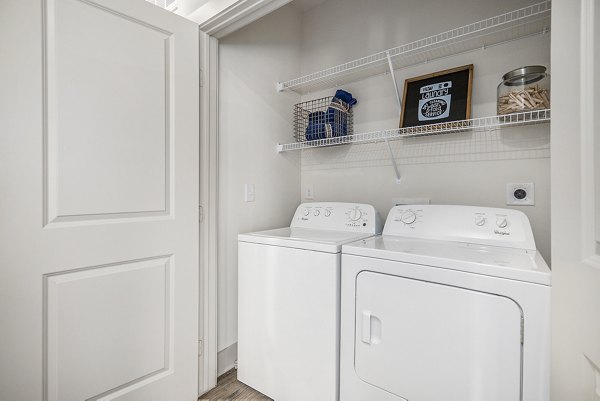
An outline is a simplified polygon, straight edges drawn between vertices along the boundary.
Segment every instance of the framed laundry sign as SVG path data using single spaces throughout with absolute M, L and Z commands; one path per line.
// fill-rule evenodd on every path
M 471 118 L 471 99 L 473 75 L 473 64 L 437 72 L 405 80 L 404 88 L 400 128 L 462 120 Z

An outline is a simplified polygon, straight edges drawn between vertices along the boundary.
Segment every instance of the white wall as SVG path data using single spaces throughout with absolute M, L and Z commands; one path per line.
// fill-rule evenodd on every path
M 299 96 L 288 93 L 281 94 L 276 91 L 276 82 L 300 73 L 300 17 L 297 8 L 287 6 L 220 40 L 219 47 L 219 220 L 218 285 L 218 348 L 220 352 L 237 341 L 237 234 L 288 225 L 300 200 L 300 163 L 298 154 L 279 155 L 276 151 L 276 145 L 287 141 L 292 128 L 290 117 L 293 105 L 299 101 Z M 244 183 L 255 184 L 255 202 L 244 203 Z
M 427 197 L 435 204 L 464 204 L 505 207 L 505 187 L 510 182 L 535 182 L 536 205 L 532 207 L 514 207 L 529 215 L 538 247 L 548 262 L 550 258 L 550 176 L 549 125 L 540 126 L 508 129 L 501 132 L 454 134 L 392 142 L 392 146 L 402 174 L 402 181 L 397 185 L 385 144 L 355 145 L 304 151 L 302 157 L 302 196 L 307 185 L 314 185 L 315 201 L 337 200 L 373 203 L 385 219 L 394 198 Z M 468 0 L 402 0 L 330 0 L 302 15 L 302 74 L 308 73 L 521 7 L 533 3 L 525 0 L 494 1 Z M 398 71 L 396 77 L 402 90 L 404 79 L 462 65 L 474 64 L 473 102 L 473 117 L 496 115 L 496 88 L 503 74 L 517 67 L 535 64 L 550 66 L 550 34 L 456 56 Z M 355 133 L 397 127 L 399 123 L 399 110 L 389 74 L 343 86 L 358 98 L 359 104 L 354 108 Z M 303 100 L 332 95 L 333 89 L 304 96 Z

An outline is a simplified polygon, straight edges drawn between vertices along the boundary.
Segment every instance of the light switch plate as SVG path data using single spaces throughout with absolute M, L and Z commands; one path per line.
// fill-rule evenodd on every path
M 535 192 L 534 183 L 508 183 L 506 186 L 506 204 L 509 205 L 534 206 L 535 202 Z
M 308 200 L 313 200 L 314 198 L 314 186 L 311 184 L 310 184 L 306 186 L 305 191 L 305 199 Z
M 254 202 L 255 200 L 255 188 L 254 184 L 245 184 L 244 198 L 245 202 Z

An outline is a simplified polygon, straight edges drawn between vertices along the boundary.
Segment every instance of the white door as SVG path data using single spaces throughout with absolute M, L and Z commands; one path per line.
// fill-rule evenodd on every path
M 197 399 L 198 269 L 198 33 L 196 25 L 140 0 L 1 0 L 0 11 L 0 399 L 38 401 L 129 400 L 186 401 Z
M 556 401 L 571 400 L 600 401 L 600 3 L 596 0 L 554 0 L 552 6 L 552 128 L 552 262 L 553 278 L 552 297 L 552 399 Z
M 354 369 L 363 381 L 398 396 L 398 399 L 427 401 L 458 400 L 520 401 L 522 369 L 521 323 L 523 316 L 520 306 L 508 297 L 436 283 L 366 271 L 361 271 L 356 278 L 355 352 Z

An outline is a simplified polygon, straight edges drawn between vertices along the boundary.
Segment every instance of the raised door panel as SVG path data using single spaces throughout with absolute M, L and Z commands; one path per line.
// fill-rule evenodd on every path
M 46 223 L 124 217 L 144 217 L 169 213 L 170 200 L 172 124 L 173 56 L 173 35 L 167 31 L 85 0 L 47 0 L 45 24 L 45 69 L 46 205 Z
M 510 298 L 446 285 L 364 271 L 357 276 L 356 290 L 355 353 L 355 369 L 358 376 L 364 381 L 407 400 L 431 401 L 450 400 L 479 401 L 520 401 L 522 364 L 521 327 L 522 312 L 519 306 Z
M 171 257 L 167 256 L 152 259 L 99 266 L 47 275 L 45 279 L 45 337 L 47 400 L 51 401 L 96 399 L 104 393 L 112 393 L 121 388 L 129 388 L 136 384 L 154 381 L 172 369 L 172 345 L 173 269 Z

